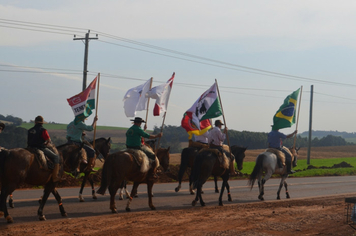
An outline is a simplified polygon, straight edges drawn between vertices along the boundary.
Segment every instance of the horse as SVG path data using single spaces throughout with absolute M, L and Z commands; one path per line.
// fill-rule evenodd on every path
M 274 153 L 265 151 L 257 156 L 256 163 L 254 168 L 249 178 L 248 184 L 252 190 L 255 180 L 258 179 L 259 193 L 258 199 L 264 200 L 264 185 L 269 178 L 274 174 L 279 174 L 281 177 L 281 179 L 277 193 L 277 199 L 280 200 L 280 192 L 284 184 L 286 194 L 286 198 L 289 199 L 290 197 L 288 190 L 288 186 L 286 180 L 288 176 L 287 167 L 285 166 L 280 167 L 278 163 L 278 156 Z M 298 149 L 290 148 L 292 155 L 292 163 L 295 157 L 297 158 L 299 147 Z M 265 174 L 263 178 L 264 172 Z
M 154 210 L 156 209 L 152 202 L 152 188 L 154 183 L 154 179 L 152 177 L 153 168 L 152 166 L 148 169 L 140 171 L 146 165 L 139 165 L 136 160 L 134 156 L 126 150 L 109 154 L 105 162 L 103 167 L 101 185 L 96 193 L 104 195 L 107 188 L 108 188 L 110 195 L 110 208 L 113 213 L 117 213 L 115 201 L 115 196 L 118 189 L 124 180 L 128 180 L 133 182 L 133 187 L 130 196 L 135 196 L 137 192 L 137 189 L 140 183 L 146 183 L 147 185 L 148 198 L 149 198 L 148 204 L 151 209 Z M 158 148 L 156 154 L 160 164 L 163 167 L 164 171 L 169 171 L 169 161 L 170 157 L 169 153 L 170 147 L 166 148 Z M 132 201 L 133 197 L 130 197 L 126 207 L 126 211 L 130 211 L 130 205 Z
M 14 223 L 13 218 L 9 215 L 6 204 L 7 197 L 14 192 L 14 191 L 20 184 L 25 183 L 38 186 L 44 186 L 44 193 L 37 213 L 40 220 L 47 220 L 43 214 L 43 209 L 50 193 L 52 193 L 58 202 L 60 211 L 62 216 L 67 216 L 62 203 L 62 199 L 56 189 L 57 182 L 52 182 L 52 170 L 44 167 L 37 158 L 38 154 L 30 151 L 32 149 L 16 148 L 13 149 L 5 150 L 0 151 L 0 179 L 1 183 L 0 206 L 0 216 L 4 215 L 7 223 Z M 85 153 L 81 152 L 82 148 L 74 145 L 70 145 L 58 151 L 60 158 L 60 169 L 59 174 L 62 175 L 64 170 L 72 173 L 76 171 L 82 158 L 85 158 Z M 55 146 L 51 144 L 51 149 L 57 152 L 57 150 Z
M 196 156 L 200 149 L 199 149 L 195 147 L 187 147 L 182 150 L 181 157 L 181 163 L 179 168 L 178 177 L 178 185 L 175 189 L 175 192 L 178 192 L 181 188 L 181 184 L 183 176 L 188 166 L 191 170 L 192 169 L 194 162 Z M 189 191 L 191 195 L 195 195 L 195 191 L 193 189 L 192 179 L 192 175 L 190 173 L 189 178 Z M 234 155 L 236 154 L 237 155 L 240 149 L 238 145 L 235 145 L 231 146 L 231 151 Z M 219 193 L 219 191 L 217 183 L 217 176 L 214 176 L 214 179 L 215 193 Z
M 203 185 L 206 181 L 211 175 L 216 176 L 220 176 L 223 180 L 219 198 L 219 206 L 223 206 L 222 197 L 225 188 L 227 189 L 228 195 L 228 201 L 232 201 L 230 191 L 230 187 L 228 181 L 230 175 L 229 170 L 229 164 L 227 163 L 222 167 L 218 157 L 215 152 L 210 149 L 204 149 L 198 153 L 195 159 L 194 164 L 192 170 L 192 180 L 195 188 L 197 189 L 195 198 L 192 202 L 192 206 L 195 206 L 199 198 L 201 206 L 205 206 L 205 203 L 202 198 L 201 194 Z M 237 165 L 238 170 L 241 170 L 243 167 L 243 161 L 245 154 L 246 147 L 233 146 L 234 154 Z
M 85 201 L 82 195 L 87 179 L 88 180 L 91 186 L 92 190 L 92 198 L 96 200 L 97 198 L 95 194 L 94 183 L 93 179 L 89 177 L 91 177 L 91 173 L 90 171 L 86 171 L 86 168 L 88 164 L 87 162 L 82 162 L 80 165 L 80 173 L 84 173 L 84 177 L 81 186 L 79 193 L 79 201 L 81 202 L 85 202 Z M 111 140 L 110 136 L 108 139 L 102 137 L 95 140 L 95 148 L 96 156 L 101 157 L 105 160 L 109 153 L 111 148 Z M 89 143 L 92 147 L 93 141 Z

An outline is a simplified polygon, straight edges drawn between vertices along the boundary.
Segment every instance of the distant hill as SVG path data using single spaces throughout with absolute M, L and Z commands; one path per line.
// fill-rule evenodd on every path
M 317 138 L 321 139 L 319 138 L 325 137 L 329 135 L 338 136 L 344 138 L 347 142 L 351 142 L 356 143 L 356 132 L 348 133 L 348 132 L 330 131 L 322 131 L 312 130 L 312 139 Z M 297 135 L 299 135 L 302 137 L 307 137 L 309 136 L 309 132 L 307 131 L 304 132 Z

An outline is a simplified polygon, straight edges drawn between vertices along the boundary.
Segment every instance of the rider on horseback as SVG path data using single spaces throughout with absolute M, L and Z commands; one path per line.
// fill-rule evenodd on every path
M 221 120 L 216 120 L 214 124 L 215 126 L 210 132 L 208 137 L 210 148 L 217 149 L 223 154 L 224 154 L 230 158 L 230 175 L 235 175 L 236 173 L 234 167 L 234 160 L 232 154 L 230 157 L 230 153 L 223 149 L 223 143 L 226 137 L 227 132 L 227 128 L 226 125 L 223 132 L 221 132 L 221 128 L 223 124 L 224 125 Z
M 209 131 L 207 130 L 204 134 L 198 135 L 194 135 L 195 139 L 195 141 L 194 141 L 191 139 L 189 139 L 189 147 L 193 147 L 201 149 L 202 148 L 209 148 L 208 139 L 209 135 Z
M 54 183 L 60 180 L 60 177 L 58 177 L 59 169 L 60 169 L 59 160 L 59 155 L 57 154 L 47 147 L 47 144 L 51 142 L 50 136 L 49 135 L 46 129 L 42 126 L 44 122 L 44 120 L 42 116 L 37 116 L 35 119 L 35 126 L 28 130 L 28 139 L 27 141 L 28 147 L 39 149 L 44 152 L 44 153 L 54 164 L 54 168 L 52 174 L 52 178 Z
M 84 131 L 91 131 L 95 128 L 98 117 L 96 116 L 95 115 L 92 125 L 87 125 L 85 124 L 83 119 L 76 122 L 74 119 L 67 127 L 67 135 L 66 137 L 68 141 L 68 143 L 79 145 L 79 146 L 82 145 L 83 141 L 82 137 Z M 85 143 L 84 142 L 83 147 L 87 154 L 88 159 L 88 163 L 86 168 L 83 172 L 89 171 L 91 172 L 95 170 L 91 169 L 94 167 L 95 163 L 95 151 L 92 147 Z
M 293 135 L 297 133 L 297 130 L 296 130 L 292 133 L 288 135 L 286 135 L 278 131 L 280 130 L 276 129 L 278 130 L 273 130 L 273 127 L 272 130 L 268 135 L 268 140 L 269 148 L 273 148 L 277 149 L 281 151 L 285 154 L 286 160 L 287 170 L 288 174 L 292 174 L 296 172 L 291 168 L 291 166 L 292 158 L 289 152 L 288 152 L 284 149 L 282 144 L 282 140 L 292 137 Z M 296 157 L 293 162 L 293 165 L 295 168 L 296 164 Z
M 162 137 L 162 133 L 160 133 L 156 135 L 151 135 L 145 132 L 141 127 L 141 123 L 146 123 L 143 119 L 139 117 L 135 117 L 134 121 L 133 119 L 134 124 L 127 130 L 126 135 L 126 147 L 130 149 L 137 149 L 142 151 L 146 154 L 148 158 L 153 160 L 154 162 L 156 158 L 155 154 L 147 147 L 148 146 L 143 145 L 142 146 L 141 137 L 145 138 L 154 139 L 161 137 Z M 157 170 L 154 170 L 154 175 L 156 171 Z

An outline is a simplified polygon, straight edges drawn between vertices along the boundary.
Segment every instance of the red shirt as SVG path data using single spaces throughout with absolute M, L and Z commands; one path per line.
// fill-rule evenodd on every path
M 42 133 L 41 137 L 46 141 L 50 139 L 50 137 L 47 131 L 48 130 L 44 130 Z

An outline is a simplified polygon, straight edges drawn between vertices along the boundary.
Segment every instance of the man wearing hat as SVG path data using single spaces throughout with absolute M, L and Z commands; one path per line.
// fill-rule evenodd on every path
M 86 125 L 84 122 L 85 118 L 83 116 L 82 120 L 77 121 L 73 120 L 72 122 L 67 125 L 67 134 L 66 138 L 67 138 L 69 144 L 75 144 L 79 146 L 83 143 L 83 138 L 86 134 L 85 135 L 85 131 L 91 131 L 95 128 L 98 118 L 96 115 L 93 120 L 93 121 L 92 125 Z M 84 143 L 83 147 L 87 154 L 88 161 L 87 166 L 84 172 L 88 171 L 92 172 L 95 165 L 95 151 L 92 147 L 87 144 Z
M 209 132 L 209 136 L 208 139 L 210 148 L 217 149 L 222 153 L 226 153 L 224 154 L 231 158 L 230 159 L 230 173 L 231 175 L 235 175 L 236 174 L 234 169 L 233 162 L 233 157 L 230 157 L 230 155 L 230 153 L 226 152 L 223 148 L 223 143 L 226 137 L 227 132 L 227 128 L 226 125 L 223 132 L 221 132 L 222 125 L 224 125 L 221 120 L 216 120 L 214 124 L 216 126 Z
M 146 154 L 149 159 L 155 160 L 155 154 L 146 146 L 141 144 L 141 137 L 145 138 L 154 139 L 161 137 L 162 137 L 162 133 L 160 133 L 156 135 L 151 135 L 145 132 L 141 127 L 141 123 L 146 123 L 143 119 L 139 117 L 135 117 L 135 119 L 130 121 L 133 121 L 133 125 L 127 130 L 126 135 L 126 147 L 132 149 L 138 149 L 142 151 Z
M 2 133 L 2 132 L 5 128 L 5 124 L 1 122 L 0 123 L 0 133 Z M 2 148 L 0 145 L 0 152 Z
M 46 129 L 42 126 L 44 122 L 44 120 L 42 116 L 37 116 L 35 119 L 35 126 L 28 130 L 28 139 L 27 141 L 28 147 L 35 148 L 42 150 L 47 157 L 54 163 L 54 168 L 52 174 L 52 178 L 54 183 L 60 180 L 60 177 L 58 177 L 59 169 L 60 169 L 59 162 L 59 156 L 50 149 L 46 145 L 51 142 L 50 136 L 49 135 Z

